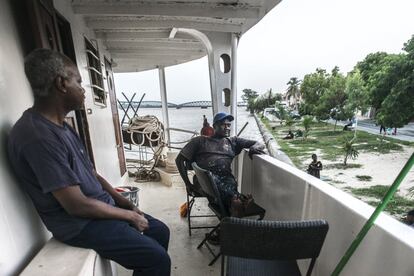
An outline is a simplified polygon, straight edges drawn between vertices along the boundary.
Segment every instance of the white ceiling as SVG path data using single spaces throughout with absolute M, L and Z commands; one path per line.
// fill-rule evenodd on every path
M 172 28 L 192 28 L 200 31 L 219 32 L 244 33 L 260 20 L 260 19 L 282 0 L 245 0 L 241 1 L 233 0 L 181 0 L 177 1 L 169 0 L 158 1 L 108 0 L 73 0 L 72 5 L 75 13 L 83 15 L 88 26 L 94 30 L 98 38 L 103 39 L 116 64 L 114 72 L 132 72 L 153 69 L 159 66 L 170 66 L 199 58 L 207 54 L 201 43 L 189 36 L 178 34 L 173 38 L 169 38 Z

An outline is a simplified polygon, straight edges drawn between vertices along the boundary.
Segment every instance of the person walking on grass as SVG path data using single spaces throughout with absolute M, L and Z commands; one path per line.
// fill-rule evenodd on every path
M 386 134 L 386 130 L 385 126 L 381 124 L 380 127 L 380 133 L 381 135 L 383 131 L 385 136 Z

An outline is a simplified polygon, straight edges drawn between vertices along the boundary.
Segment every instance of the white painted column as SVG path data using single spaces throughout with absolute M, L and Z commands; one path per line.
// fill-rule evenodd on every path
M 235 119 L 233 125 L 232 123 L 231 135 L 233 136 L 237 134 L 237 80 L 237 50 L 239 38 L 238 34 L 233 33 L 232 35 L 231 48 L 231 87 L 230 104 L 231 102 L 230 111 L 231 115 L 233 115 L 234 119 Z
M 164 67 L 160 67 L 158 68 L 159 74 L 160 94 L 161 98 L 162 108 L 162 112 L 164 127 L 166 132 L 167 144 L 169 144 L 171 140 L 170 139 L 169 121 L 168 110 L 168 105 L 166 87 L 165 75 L 165 71 Z
M 208 59 L 208 63 L 210 83 L 210 87 L 212 103 L 212 107 L 213 115 L 221 110 L 220 105 L 222 99 L 217 96 L 222 96 L 217 94 L 217 85 L 216 66 L 215 62 L 213 46 L 209 38 L 206 34 L 194 29 L 182 28 L 176 28 L 178 29 L 173 28 L 170 34 L 170 38 L 173 38 L 178 32 L 187 34 L 192 36 L 202 42 L 204 46 L 207 53 Z
M 217 93 L 217 89 L 216 66 L 214 60 L 214 56 L 213 52 L 208 52 L 208 64 L 209 68 L 210 88 L 211 92 L 212 108 L 213 115 L 219 112 L 220 108 L 219 104 L 221 103 L 221 94 Z
M 231 55 L 232 33 L 216 32 L 201 32 L 195 29 L 179 28 L 175 29 L 173 28 L 170 34 L 170 38 L 172 38 L 178 33 L 184 33 L 192 36 L 202 42 L 205 47 L 208 56 L 208 60 L 210 83 L 213 114 L 220 112 L 226 112 L 230 113 L 230 107 L 224 106 L 224 103 L 222 99 L 223 95 L 223 90 L 227 89 L 231 90 L 231 73 L 224 73 L 220 71 L 220 58 L 222 54 Z

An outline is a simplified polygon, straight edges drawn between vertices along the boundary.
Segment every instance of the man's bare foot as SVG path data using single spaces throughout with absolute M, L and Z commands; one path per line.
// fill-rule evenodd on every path
M 239 217 L 239 218 L 243 217 L 244 213 L 244 205 L 241 199 L 236 195 L 231 199 L 230 211 L 230 215 L 233 217 Z

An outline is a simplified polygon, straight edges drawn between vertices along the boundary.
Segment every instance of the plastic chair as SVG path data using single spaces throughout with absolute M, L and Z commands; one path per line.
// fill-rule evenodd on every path
M 301 275 L 296 260 L 301 259 L 311 259 L 306 275 L 310 276 L 325 239 L 329 227 L 327 222 L 323 220 L 297 221 L 259 221 L 246 219 L 230 218 L 224 218 L 221 222 L 221 238 L 220 243 L 222 256 L 221 275 L 230 275 L 245 276 L 249 275 L 260 276 L 270 275 L 275 276 L 290 275 L 288 276 Z
M 201 168 L 193 161 L 192 165 L 202 190 L 207 197 L 209 201 L 209 207 L 221 222 L 221 220 L 226 217 L 229 217 L 230 215 L 228 211 L 224 206 L 220 198 L 220 194 L 217 187 L 215 183 L 211 172 L 207 170 Z M 220 222 L 205 236 L 205 237 L 198 246 L 199 250 L 204 244 L 213 256 L 213 260 L 209 264 L 210 266 L 215 263 L 217 259 L 221 256 L 220 252 L 216 254 L 206 242 L 211 236 L 217 232 L 220 227 Z M 259 220 L 263 219 L 265 212 L 263 208 L 258 205 L 254 203 L 254 207 L 250 211 L 250 212 L 245 214 L 246 217 L 250 217 L 257 216 Z

